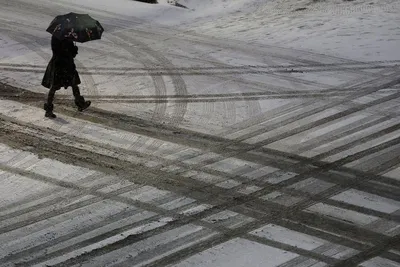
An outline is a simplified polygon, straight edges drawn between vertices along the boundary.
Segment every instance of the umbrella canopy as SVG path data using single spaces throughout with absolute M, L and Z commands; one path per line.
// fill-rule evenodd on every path
M 57 16 L 50 24 L 46 31 L 50 33 L 57 38 L 61 40 L 64 39 L 68 39 L 73 41 L 82 43 L 93 40 L 100 39 L 104 29 L 99 22 L 91 17 L 87 14 L 79 14 L 70 12 L 72 13 Z

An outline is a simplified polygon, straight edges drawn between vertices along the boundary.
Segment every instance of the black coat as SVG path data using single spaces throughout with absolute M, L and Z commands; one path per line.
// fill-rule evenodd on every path
M 48 65 L 42 81 L 42 86 L 49 88 L 53 88 L 57 90 L 63 87 L 67 88 L 68 86 L 72 86 L 80 84 L 81 82 L 79 75 L 77 71 L 74 63 L 74 59 L 78 52 L 78 48 L 74 44 L 72 41 L 66 40 L 60 40 L 52 36 L 51 42 L 51 46 L 53 55 Z

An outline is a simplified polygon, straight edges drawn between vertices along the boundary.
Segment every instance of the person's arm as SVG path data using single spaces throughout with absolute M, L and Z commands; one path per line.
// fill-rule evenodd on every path
M 73 45 L 73 54 L 72 52 L 74 59 L 78 53 L 78 47 L 75 45 Z
M 62 42 L 60 40 L 53 36 L 51 40 L 51 46 L 53 53 L 54 54 L 58 55 L 62 54 L 63 50 L 62 52 Z
M 72 42 L 68 42 L 67 46 L 67 50 L 70 55 L 74 58 L 75 58 L 78 53 L 78 47 L 71 41 Z

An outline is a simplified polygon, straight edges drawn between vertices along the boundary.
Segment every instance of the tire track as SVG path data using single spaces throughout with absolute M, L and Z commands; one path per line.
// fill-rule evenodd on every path
M 58 188 L 39 193 L 28 200 L 21 201 L 13 204 L 11 207 L 15 208 L 19 206 L 25 206 L 35 201 L 40 201 L 39 203 L 34 205 L 23 208 L 10 213 L 3 213 L 0 217 L 0 221 L 3 221 L 13 219 L 22 215 L 26 216 L 26 214 L 39 211 L 43 208 L 46 208 L 58 203 L 62 202 L 65 204 L 72 203 L 81 198 L 85 195 L 81 192 L 74 190 L 66 192 L 64 187 L 60 187 Z M 99 190 L 115 185 L 118 181 L 107 180 L 107 184 L 98 184 L 89 188 L 95 190 Z M 100 179 L 101 177 L 98 173 L 93 176 L 82 178 L 84 179 L 79 180 L 79 183 L 89 182 L 94 179 Z M 10 207 L 1 207 L 5 211 L 10 209 Z M 42 199 L 46 199 L 50 198 L 49 200 L 41 201 Z
M 135 57 L 135 56 L 140 55 L 141 58 L 140 61 L 145 67 L 151 67 L 155 65 L 149 58 L 148 60 L 148 55 L 143 53 L 140 48 L 136 48 L 136 46 L 130 45 L 129 47 L 125 47 L 121 44 L 128 42 L 126 40 L 122 39 L 118 36 L 110 35 L 108 38 L 130 54 Z M 156 102 L 154 111 L 152 119 L 159 123 L 160 123 L 166 118 L 167 104 L 166 102 L 162 103 L 163 102 Z M 163 77 L 159 76 L 151 75 L 150 76 L 153 81 L 154 87 L 155 87 L 156 95 L 166 95 L 166 86 Z M 137 149 L 147 145 L 140 142 L 140 139 L 133 143 L 128 147 Z M 153 147 L 153 150 L 157 150 L 163 143 L 156 141 L 146 146 L 150 147 Z
M 286 50 L 285 52 L 287 52 Z M 175 36 L 174 35 L 174 37 L 175 37 Z M 309 57 L 309 54 L 308 55 Z M 309 63 L 309 62 L 308 61 L 308 63 Z
M 104 75 L 127 76 L 139 77 L 148 75 L 149 72 L 156 76 L 201 76 L 222 77 L 227 76 L 230 78 L 235 75 L 243 75 L 248 74 L 273 76 L 289 82 L 303 84 L 310 86 L 318 86 L 324 88 L 328 86 L 322 83 L 312 82 L 303 79 L 290 76 L 278 75 L 279 74 L 304 73 L 322 72 L 343 71 L 356 70 L 354 69 L 363 70 L 388 69 L 394 66 L 382 66 L 360 67 L 336 68 L 304 69 L 290 69 L 260 70 L 260 68 L 254 68 L 246 66 L 242 66 L 240 71 L 220 69 L 212 69 L 198 70 L 198 68 L 188 68 L 181 70 L 172 70 L 164 69 L 166 70 L 152 68 L 142 69 L 138 71 L 136 70 L 123 69 L 119 72 L 115 71 L 83 71 L 82 74 L 91 75 Z M 37 68 L 26 68 L 4 67 L 0 67 L 1 70 L 6 71 L 33 73 L 40 73 L 44 70 Z M 238 78 L 233 78 L 234 80 Z
M 338 71 L 351 69 L 366 69 L 391 68 L 395 67 L 400 64 L 400 60 L 375 61 L 371 61 L 354 63 L 350 62 L 346 63 L 330 63 L 332 64 L 317 63 L 305 65 L 305 64 L 275 65 L 252 65 L 248 64 L 240 65 L 231 65 L 215 60 L 201 58 L 200 60 L 209 63 L 214 63 L 215 65 L 219 64 L 221 66 L 212 66 L 202 67 L 198 66 L 194 67 L 180 67 L 168 68 L 160 66 L 151 68 L 133 67 L 93 67 L 92 70 L 113 71 L 181 71 L 194 70 L 198 71 L 207 70 L 230 70 L 253 69 L 265 69 L 269 70 L 278 69 L 275 71 L 283 71 L 287 70 L 288 72 L 307 71 L 315 72 L 322 71 Z M 0 66 L 4 68 L 20 68 L 29 70 L 32 69 L 45 69 L 47 65 L 9 63 L 5 62 L 0 62 Z M 29 27 L 33 29 L 41 30 L 41 28 L 33 27 L 23 24 L 11 23 L 23 27 Z M 103 51 L 96 48 L 90 47 L 85 47 L 81 48 L 96 51 Z M 180 55 L 174 55 L 177 57 L 184 57 Z M 370 75 L 374 75 L 374 73 L 369 73 Z M 192 59 L 196 61 L 200 59 Z M 169 52 L 172 56 L 171 52 Z
M 400 235 L 398 235 L 388 240 L 382 241 L 380 245 L 379 246 L 375 246 L 369 249 L 363 251 L 359 254 L 348 259 L 342 261 L 332 266 L 335 267 L 351 267 L 361 263 L 376 256 L 378 256 L 393 246 L 400 243 Z
M 314 171 L 316 170 L 312 170 L 310 171 Z M 336 163 L 336 165 L 337 165 L 337 164 Z
M 151 50 L 148 46 L 134 38 L 129 37 L 125 34 L 118 34 L 117 37 L 122 39 L 126 43 L 130 43 L 129 49 L 121 45 L 121 47 L 133 55 L 136 53 L 131 49 L 136 46 L 137 47 L 136 52 L 142 50 L 148 53 L 148 56 L 153 57 L 156 61 L 160 63 L 164 66 L 168 66 L 172 64 L 169 60 L 155 50 Z M 187 107 L 187 102 L 176 102 L 172 116 L 169 123 L 170 125 L 175 126 L 179 124 L 183 120 L 186 113 Z M 182 95 L 186 95 L 187 93 L 186 85 L 183 79 L 178 75 L 172 75 L 171 79 L 177 94 Z M 163 143 L 156 141 L 154 143 L 147 145 L 155 152 Z M 166 103 L 163 103 L 163 113 L 165 114 L 167 107 Z M 165 83 L 164 85 L 163 93 L 159 93 L 162 95 L 165 95 Z M 165 118 L 161 116 L 160 121 Z M 156 114 L 159 113 L 156 109 Z M 162 103 L 163 102 L 156 103 L 157 104 Z
M 326 118 L 321 119 L 294 129 L 290 131 L 284 133 L 278 136 L 271 137 L 259 142 L 253 143 L 254 145 L 263 146 L 273 143 L 294 135 L 317 127 L 318 126 L 324 125 L 329 122 L 334 121 L 355 113 L 362 111 L 370 107 L 377 106 L 386 102 L 392 100 L 392 97 L 400 97 L 400 92 L 395 94 L 385 97 L 367 104 L 359 105 L 358 107 L 354 107 L 326 117 Z
M 250 68 L 250 69 L 243 71 L 229 71 L 214 73 L 215 71 L 204 72 L 204 70 L 195 72 L 193 71 L 185 73 L 177 72 L 182 75 L 184 74 L 188 75 L 195 76 L 209 75 L 218 77 L 221 76 L 228 76 L 229 79 L 236 81 L 244 81 L 244 79 L 236 77 L 236 75 L 241 74 L 255 74 L 267 76 L 275 78 L 284 79 L 290 82 L 312 86 L 327 87 L 327 85 L 321 83 L 313 82 L 308 81 L 303 79 L 292 76 L 282 76 L 275 73 L 290 73 L 297 72 L 294 70 L 287 69 L 285 70 L 280 69 L 276 69 L 276 71 L 264 70 Z M 211 60 L 206 61 L 211 64 L 220 68 L 222 67 L 226 67 L 229 65 L 216 61 L 212 58 Z M 187 46 L 198 46 L 198 43 L 191 43 Z M 154 41 L 151 35 L 147 38 Z M 201 57 L 209 57 L 211 56 L 201 55 Z M 219 48 L 226 50 L 228 48 Z M 238 50 L 233 52 L 238 53 Z M 139 35 L 141 33 L 134 33 Z M 182 46 L 187 49 L 186 46 Z M 160 41 L 161 43 L 164 41 Z
M 400 142 L 400 137 L 398 137 L 385 142 L 384 142 L 375 146 L 347 156 L 334 162 L 337 164 L 344 165 L 351 162 L 355 161 L 366 156 L 386 149 L 392 147 L 396 147 Z M 396 152 L 393 158 L 398 158 L 398 154 L 396 157 Z
M 302 112 L 302 113 L 279 122 L 267 124 L 263 124 L 265 128 L 255 131 L 236 139 L 235 141 L 243 141 L 266 133 L 278 127 L 282 127 L 309 116 L 349 102 L 360 97 L 365 96 L 378 91 L 389 87 L 400 82 L 400 80 L 397 73 L 386 77 L 384 79 L 378 78 L 373 82 L 380 84 L 375 86 L 369 81 L 365 83 L 366 87 L 356 87 L 360 90 L 344 99 L 340 99 L 335 101 L 330 101 L 329 104 L 323 105 L 306 112 Z M 262 146 L 269 144 L 293 135 L 315 127 L 336 119 L 358 112 L 374 105 L 370 104 L 360 105 L 357 107 L 352 107 L 346 110 L 319 120 L 306 126 L 298 127 L 290 131 L 286 132 L 278 137 L 271 138 L 261 141 L 252 143 L 253 145 Z M 392 100 L 388 97 L 384 98 L 384 102 Z M 379 104 L 379 101 L 375 101 L 374 104 Z M 393 96 L 399 95 L 395 93 Z
M 155 65 L 148 57 L 147 55 L 142 52 L 140 48 L 131 44 L 127 47 L 123 46 L 123 42 L 127 42 L 122 38 L 121 40 L 119 36 L 115 36 L 110 34 L 107 38 L 115 44 L 119 45 L 120 49 L 123 49 L 134 57 L 139 57 L 140 63 L 144 65 L 146 69 L 154 67 Z M 149 75 L 153 81 L 156 93 L 155 97 L 161 97 L 166 95 L 166 86 L 164 81 L 162 77 L 158 75 L 154 75 L 147 72 L 146 76 Z M 152 119 L 160 122 L 165 116 L 167 105 L 165 104 L 156 103 L 155 107 L 155 111 L 153 115 Z
M 356 90 L 349 90 L 344 92 L 340 90 L 336 91 L 331 91 L 327 92 L 323 91 L 307 91 L 301 92 L 297 91 L 281 93 L 261 92 L 238 93 L 218 94 L 201 94 L 179 95 L 134 95 L 136 96 L 128 95 L 86 95 L 95 101 L 108 102 L 146 103 L 161 102 L 211 102 L 236 101 L 240 101 L 264 99 L 282 99 L 305 98 L 318 98 L 345 97 L 350 94 L 358 91 Z M 4 98 L 11 98 L 9 99 L 17 98 L 23 101 L 29 102 L 30 100 L 34 101 L 44 98 L 43 94 L 35 93 L 21 89 L 16 89 L 12 91 L 1 92 L 0 96 Z M 72 98 L 64 95 L 60 95 L 59 99 L 64 100 L 69 100 Z
M 358 63 L 357 61 L 349 60 L 337 57 L 331 56 L 305 51 L 293 49 L 279 47 L 270 45 L 261 45 L 257 46 L 253 44 L 251 48 L 248 48 L 249 44 L 237 41 L 233 42 L 228 42 L 224 39 L 218 40 L 212 37 L 200 34 L 195 34 L 190 31 L 181 32 L 181 31 L 160 25 L 157 25 L 157 30 L 153 27 L 147 27 L 146 31 L 137 29 L 133 29 L 130 31 L 141 31 L 142 35 L 149 34 L 154 36 L 156 34 L 164 36 L 170 36 L 176 38 L 181 38 L 184 36 L 189 39 L 191 38 L 195 41 L 200 42 L 200 40 L 206 42 L 217 45 L 222 45 L 222 48 L 233 47 L 237 50 L 240 43 L 241 48 L 246 50 L 245 53 L 251 53 L 255 52 L 255 48 L 259 47 L 257 51 L 269 49 L 268 54 L 271 54 L 272 50 L 279 51 L 278 55 L 286 57 L 287 60 L 291 59 L 294 61 L 300 61 L 300 55 L 305 57 L 308 61 L 313 56 L 320 58 L 322 62 L 342 61 L 347 62 L 351 62 Z M 127 24 L 132 24 L 131 18 L 128 19 L 130 20 L 118 19 L 114 21 L 120 21 L 123 25 L 123 22 L 130 22 Z M 136 27 L 140 26 L 142 21 L 137 21 Z M 36 11 L 38 7 L 32 6 L 33 10 Z M 166 33 L 170 33 L 171 32 L 175 33 L 167 35 Z M 289 59 L 288 57 L 289 53 L 291 55 Z M 70 9 L 71 7 L 70 3 L 69 5 Z M 111 11 L 110 14 L 114 14 Z M 367 73 L 368 76 L 371 73 Z M 120 15 L 117 16 L 121 17 Z
M 341 146 L 339 146 L 324 153 L 319 154 L 313 157 L 313 159 L 318 160 L 324 159 L 339 153 L 350 149 L 358 145 L 377 139 L 377 138 L 396 131 L 400 129 L 400 123 L 397 123 L 381 130 L 374 132 L 359 139 L 345 144 Z
M 324 91 L 326 92 L 331 91 L 333 92 L 337 90 L 354 91 L 355 95 L 360 91 L 366 88 L 372 87 L 370 84 L 381 80 L 378 78 L 373 78 L 366 81 L 363 79 L 358 79 L 332 88 Z M 220 133 L 221 136 L 232 135 L 236 134 L 240 131 L 257 124 L 265 122 L 266 117 L 268 119 L 275 116 L 271 116 L 268 110 L 263 117 L 262 114 L 259 119 L 252 124 L 248 124 L 251 120 L 236 124 L 234 130 L 230 130 Z M 313 104 L 312 102 L 306 102 L 303 107 L 306 108 Z M 386 74 L 388 75 L 392 75 L 396 72 L 390 73 L 389 74 L 385 71 L 378 73 L 382 75 Z M 256 134 L 253 134 L 248 137 L 252 137 Z M 242 138 L 242 139 L 246 139 L 246 136 Z M 262 133 L 259 130 L 258 133 Z
M 387 116 L 386 117 L 370 118 L 369 117 L 362 119 L 351 125 L 352 128 L 349 129 L 349 125 L 346 125 L 328 133 L 312 139 L 299 145 L 294 149 L 292 153 L 299 154 L 309 151 L 315 148 L 341 138 L 343 138 L 367 129 L 379 123 L 387 122 L 395 116 Z
M 125 153 L 130 153 L 126 151 Z
M 80 231 L 72 232 L 68 234 L 52 240 L 46 243 L 22 251 L 18 253 L 15 253 L 1 259 L 2 262 L 12 262 L 17 265 L 26 264 L 33 265 L 47 260 L 60 254 L 65 253 L 65 254 L 74 249 L 77 249 L 85 246 L 91 242 L 95 243 L 112 236 L 119 232 L 122 232 L 138 226 L 161 218 L 161 216 L 149 216 L 149 218 L 136 222 L 132 222 L 125 225 L 121 225 L 120 227 L 99 235 L 87 240 L 85 240 L 80 243 L 76 243 L 70 246 L 41 255 L 40 252 L 47 249 L 54 250 L 54 247 L 72 239 L 78 237 L 84 233 L 89 233 L 106 226 L 120 222 L 140 213 L 140 211 L 136 210 L 124 211 L 115 214 L 104 220 L 81 229 Z M 32 257 L 35 256 L 34 260 L 26 261 L 20 261 L 27 257 Z
M 264 224 L 256 224 L 255 223 L 250 226 L 252 227 L 247 226 L 242 229 L 236 229 L 228 233 L 223 233 L 223 236 L 202 242 L 186 249 L 184 249 L 162 259 L 163 260 L 158 260 L 150 264 L 144 265 L 147 267 L 152 267 L 170 265 L 179 262 L 205 250 L 228 241 L 234 238 L 243 236 L 250 231 L 257 229 Z M 263 212 L 262 215 L 258 215 L 252 214 L 256 218 L 264 223 L 270 222 L 274 224 L 279 224 L 277 221 L 281 220 L 282 213 L 279 212 L 270 214 L 272 210 L 268 209 L 269 210 Z M 320 228 L 328 229 L 333 222 L 328 219 L 318 219 L 314 216 L 309 214 L 303 216 L 301 223 L 310 222 L 313 220 L 317 223 Z M 396 237 L 392 238 L 385 238 L 378 243 L 379 244 L 374 246 L 375 249 L 382 247 L 382 243 L 396 244 L 392 242 L 398 239 L 397 235 Z M 284 218 L 291 218 L 294 214 L 289 212 L 283 215 Z M 346 232 L 353 233 L 359 232 L 352 227 L 348 227 L 353 229 L 351 230 L 346 228 Z M 309 216 L 312 218 L 307 218 L 304 216 Z M 337 266 L 341 266 L 339 263 Z M 355 257 L 350 257 L 353 259 Z
M 222 154 L 226 157 L 228 157 L 236 154 L 236 156 L 239 156 L 237 155 L 241 153 L 238 153 L 235 151 L 233 154 L 233 151 L 230 155 L 229 153 Z M 286 155 L 290 157 L 290 154 L 288 154 Z M 247 154 L 246 158 L 248 156 Z M 211 161 L 210 163 L 212 163 Z M 250 149 L 249 150 L 250 152 Z
M 378 174 L 384 173 L 395 167 L 399 164 L 399 157 L 400 153 L 398 145 L 393 145 L 393 147 L 382 147 L 388 145 L 388 143 L 384 143 L 381 148 L 382 150 L 371 154 L 364 157 L 357 158 L 345 166 L 350 167 L 357 169 L 367 172 L 380 173 Z M 378 164 L 376 161 L 377 155 L 382 162 Z
M 226 157 L 230 157 L 229 156 L 235 155 L 235 153 L 238 154 L 236 152 L 234 153 L 232 152 L 231 154 L 227 153 L 228 154 L 222 154 Z M 211 163 L 213 162 L 209 162 L 207 163 Z M 247 154 L 246 158 L 248 156 Z M 237 156 L 237 155 L 236 155 L 236 156 Z
M 171 61 L 167 59 L 164 55 L 152 49 L 144 43 L 139 41 L 137 38 L 133 38 L 129 36 L 125 33 L 119 35 L 127 42 L 135 44 L 140 47 L 144 47 L 151 52 L 149 55 L 156 59 L 162 66 L 174 67 Z M 185 81 L 179 74 L 170 75 L 177 95 L 186 95 L 188 94 Z M 187 110 L 187 104 L 178 104 L 177 105 L 172 116 L 172 125 L 175 126 L 179 125 L 183 120 Z
M 269 45 L 259 45 L 249 44 L 235 40 L 234 42 L 227 39 L 216 39 L 212 37 L 199 34 L 190 33 L 189 31 L 181 32 L 173 29 L 165 28 L 169 31 L 157 32 L 157 30 L 163 29 L 162 27 L 152 31 L 150 27 L 145 30 L 141 30 L 137 28 L 133 29 L 129 29 L 128 31 L 136 34 L 149 35 L 154 38 L 158 34 L 162 39 L 159 41 L 165 42 L 176 39 L 198 45 L 201 44 L 205 46 L 209 46 L 226 50 L 229 49 L 236 52 L 240 51 L 248 55 L 253 55 L 259 58 L 264 57 L 270 58 L 271 60 L 278 59 L 307 65 L 312 64 L 328 64 L 325 62 L 334 63 L 354 63 L 358 65 L 359 61 L 345 59 L 333 56 L 330 56 L 306 51 L 280 47 Z M 363 72 L 355 72 L 359 74 L 363 74 Z M 174 35 L 170 33 L 174 31 Z M 369 75 L 369 72 L 364 74 Z M 170 37 L 166 39 L 165 37 Z

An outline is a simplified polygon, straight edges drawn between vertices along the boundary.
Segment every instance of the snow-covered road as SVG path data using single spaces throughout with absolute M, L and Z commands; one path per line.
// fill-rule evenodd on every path
M 384 0 L 380 6 L 373 1 L 340 2 L 328 0 L 325 7 L 318 1 L 298 1 L 294 6 L 281 1 L 242 0 L 222 1 L 181 1 L 188 9 L 176 8 L 166 4 L 152 5 L 125 0 L 103 1 L 0 0 L 0 209 L 0 266 L 216 266 L 245 267 L 400 266 L 400 84 L 399 21 L 400 7 L 397 1 Z M 82 94 L 94 104 L 82 114 L 74 109 L 71 90 L 61 90 L 56 97 L 55 120 L 44 119 L 42 107 L 47 90 L 39 85 L 51 53 L 49 34 L 44 31 L 54 16 L 71 11 L 89 13 L 101 22 L 106 30 L 101 40 L 79 45 L 77 64 L 82 80 Z M 304 25 L 293 32 L 293 28 L 300 20 Z M 360 28 L 353 27 L 355 17 Z

